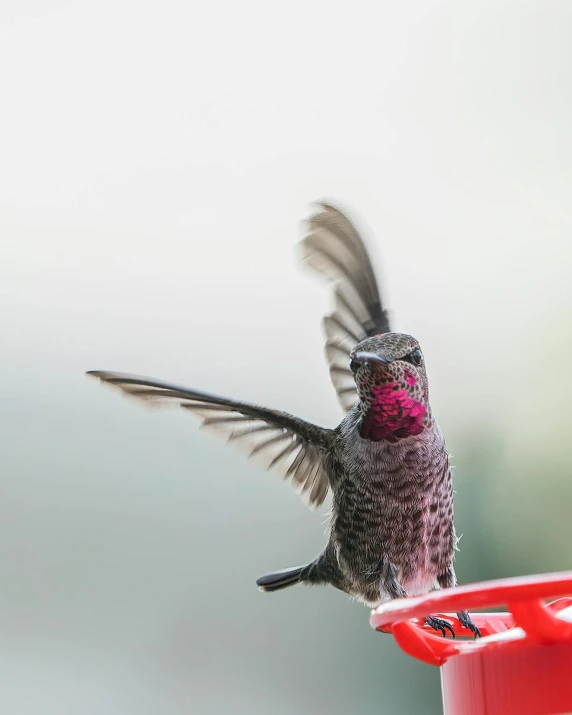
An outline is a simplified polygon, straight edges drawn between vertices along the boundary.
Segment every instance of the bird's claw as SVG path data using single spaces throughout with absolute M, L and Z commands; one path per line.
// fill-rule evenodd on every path
M 454 630 L 450 623 L 446 620 L 431 616 L 430 616 L 425 619 L 426 624 L 435 630 L 440 631 L 444 638 L 446 635 L 446 630 L 450 631 L 452 637 L 455 638 Z
M 462 626 L 472 632 L 474 639 L 482 637 L 480 629 L 475 625 L 471 619 L 469 614 L 466 610 L 457 614 L 459 620 Z

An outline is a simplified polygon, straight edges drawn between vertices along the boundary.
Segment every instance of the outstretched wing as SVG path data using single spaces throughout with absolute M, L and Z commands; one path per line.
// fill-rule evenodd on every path
M 215 430 L 227 436 L 227 441 L 248 446 L 251 455 L 261 455 L 267 459 L 267 468 L 280 467 L 285 479 L 289 479 L 307 503 L 314 508 L 325 500 L 329 485 L 324 459 L 333 434 L 331 430 L 324 429 L 285 413 L 266 408 L 230 400 L 194 390 L 143 377 L 113 372 L 92 371 L 86 374 L 121 390 L 127 395 L 152 405 L 164 404 L 178 406 L 190 411 L 202 418 L 202 425 Z
M 349 368 L 349 355 L 354 346 L 367 337 L 390 331 L 388 316 L 383 308 L 374 272 L 362 238 L 347 217 L 337 208 L 327 203 L 318 202 L 319 210 L 308 219 L 305 236 L 300 244 L 304 261 L 307 266 L 328 279 L 335 282 L 334 292 L 335 310 L 324 317 L 323 322 L 326 339 L 325 350 L 330 369 L 331 378 L 341 404 L 346 411 L 356 402 L 357 396 L 353 375 Z

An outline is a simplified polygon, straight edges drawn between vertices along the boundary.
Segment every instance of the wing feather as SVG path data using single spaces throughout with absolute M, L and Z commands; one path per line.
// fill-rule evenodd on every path
M 383 307 L 374 271 L 364 243 L 356 228 L 342 211 L 329 203 L 317 202 L 318 209 L 307 221 L 303 240 L 300 245 L 304 263 L 315 272 L 335 283 L 334 296 L 334 311 L 324 317 L 323 324 L 326 340 L 325 350 L 330 369 L 331 378 L 342 406 L 347 412 L 357 400 L 357 392 L 352 378 L 351 384 L 340 369 L 348 367 L 350 351 L 365 338 L 391 330 L 387 314 Z
M 86 373 L 119 390 L 124 394 L 150 405 L 170 405 L 179 406 L 196 414 L 202 421 L 202 426 L 212 429 L 227 436 L 227 441 L 246 446 L 250 456 L 263 456 L 266 460 L 267 468 L 280 467 L 285 479 L 289 479 L 309 506 L 316 507 L 323 502 L 328 492 L 329 482 L 324 460 L 332 438 L 332 431 L 324 429 L 285 413 L 258 406 L 226 399 L 221 397 L 143 377 L 114 372 L 95 371 Z

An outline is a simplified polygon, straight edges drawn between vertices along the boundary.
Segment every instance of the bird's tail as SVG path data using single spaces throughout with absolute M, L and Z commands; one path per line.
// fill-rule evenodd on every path
M 292 586 L 298 583 L 302 580 L 302 575 L 307 565 L 286 569 L 265 575 L 257 579 L 257 584 L 260 590 L 264 592 L 271 592 Z

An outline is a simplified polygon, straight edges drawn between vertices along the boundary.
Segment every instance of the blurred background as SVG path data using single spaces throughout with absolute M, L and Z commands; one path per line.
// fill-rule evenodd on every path
M 83 377 L 86 369 L 110 369 L 144 374 L 279 408 L 331 427 L 342 418 L 325 367 L 319 321 L 330 305 L 328 289 L 298 268 L 295 246 L 310 201 L 325 197 L 344 202 L 369 239 L 394 327 L 418 336 L 426 354 L 435 409 L 455 459 L 457 530 L 462 536 L 456 567 L 460 582 L 570 568 L 572 384 L 567 374 L 572 340 L 571 244 L 572 86 L 570 82 L 572 7 L 569 2 L 368 2 L 212 3 L 6 0 L 0 11 L 0 355 L 2 391 L 0 422 L 0 712 L 27 715 L 165 715 L 227 713 L 431 714 L 440 712 L 439 672 L 405 657 L 389 637 L 371 631 L 368 610 L 331 588 L 293 589 L 272 596 L 258 593 L 254 579 L 267 571 L 307 561 L 323 547 L 325 514 L 309 513 L 288 485 L 218 441 L 180 411 L 147 412 Z

